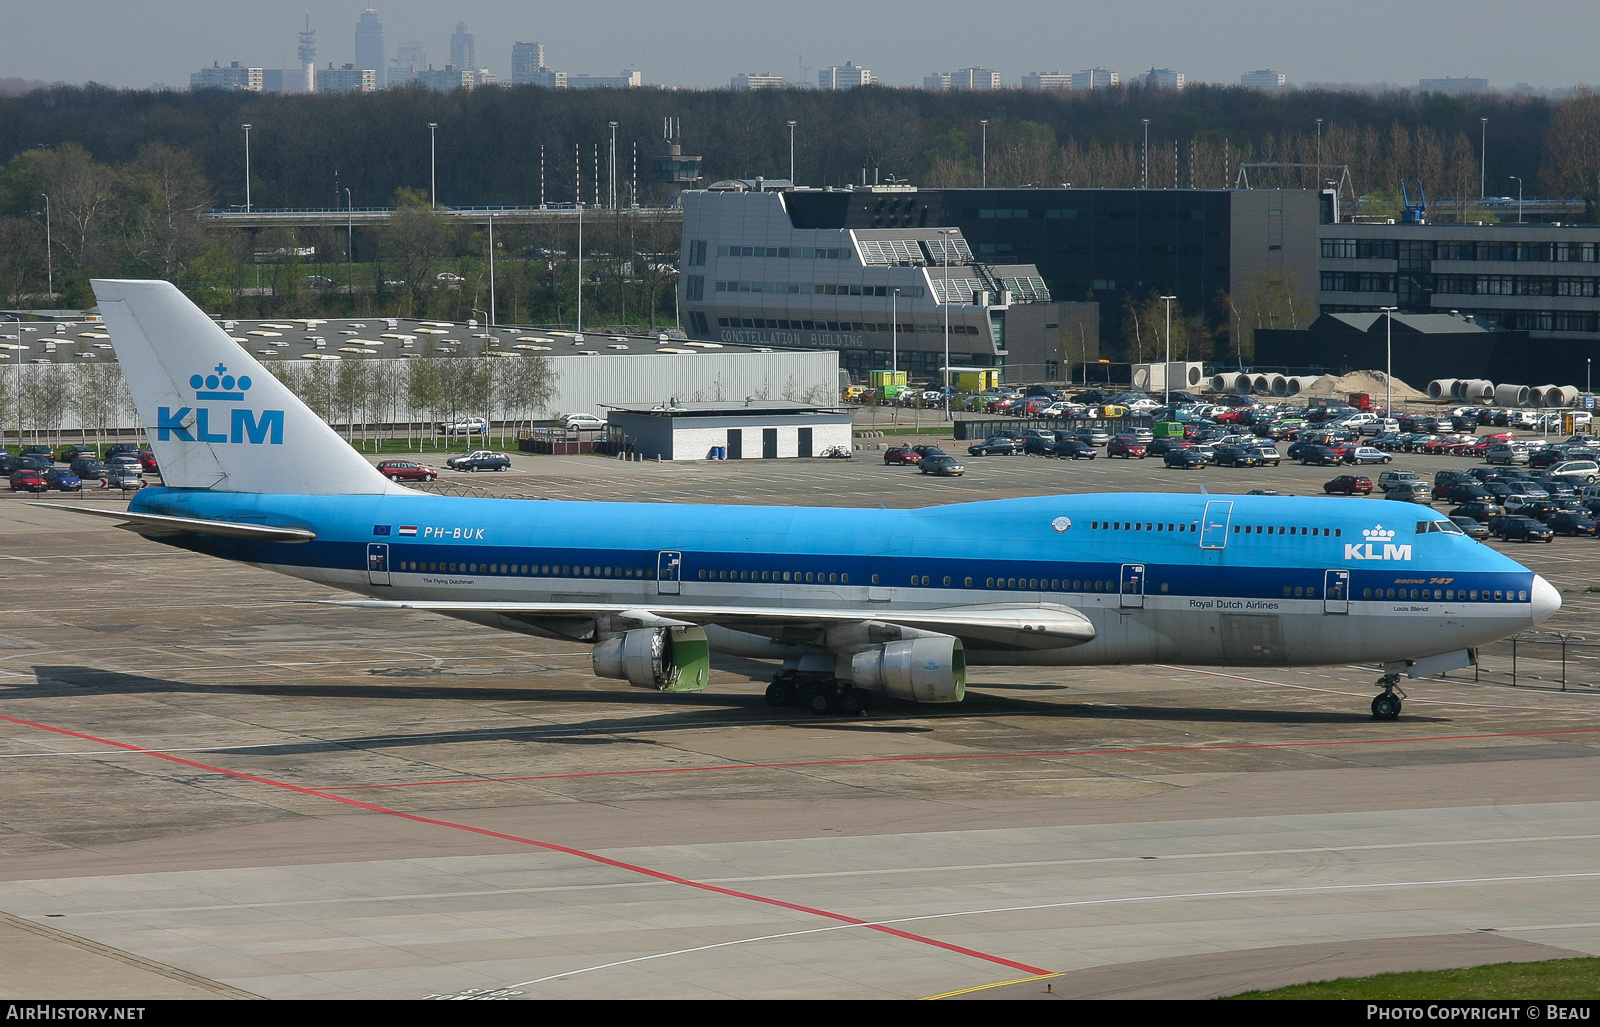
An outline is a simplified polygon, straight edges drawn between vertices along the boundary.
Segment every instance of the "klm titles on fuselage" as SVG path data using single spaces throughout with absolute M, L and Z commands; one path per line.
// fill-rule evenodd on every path
M 159 407 L 155 426 L 159 442 L 172 440 L 218 444 L 266 444 L 279 445 L 283 444 L 284 410 L 264 410 L 257 412 L 238 407 L 225 408 L 227 415 L 225 424 L 220 418 L 216 426 L 220 431 L 212 431 L 212 408 L 198 404 L 174 409 L 164 406 Z M 188 381 L 196 391 L 196 399 L 236 403 L 243 402 L 252 384 L 250 377 L 228 375 L 226 366 L 219 363 L 211 375 L 193 374 Z

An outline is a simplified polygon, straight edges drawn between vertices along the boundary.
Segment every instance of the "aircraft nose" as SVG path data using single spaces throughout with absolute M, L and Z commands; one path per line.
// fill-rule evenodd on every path
M 1562 603 L 1560 592 L 1542 576 L 1535 575 L 1531 592 L 1531 614 L 1533 623 L 1538 624 L 1552 616 L 1560 610 Z

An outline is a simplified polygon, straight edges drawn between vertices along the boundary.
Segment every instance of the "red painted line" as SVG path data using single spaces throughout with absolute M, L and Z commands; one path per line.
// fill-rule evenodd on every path
M 766 769 L 786 769 L 880 763 L 1002 759 L 1026 759 L 1182 752 L 1217 752 L 1262 749 L 1431 742 L 1489 739 L 1600 732 L 1600 727 L 1516 732 L 1365 739 L 1346 739 L 1128 748 L 1067 750 L 1018 753 L 984 753 L 867 757 L 767 763 L 743 763 L 499 777 L 481 777 L 375 784 L 328 786 L 327 792 L 457 785 L 462 784 L 503 783 L 619 776 Z
M 751 901 L 857 926 L 1036 975 L 1052 972 L 1009 959 L 846 915 L 782 900 L 695 881 L 568 846 L 405 812 L 315 789 L 211 765 L 76 731 L 0 714 L 0 720 L 44 731 L 81 739 L 200 770 L 310 796 L 396 818 L 521 844 L 559 853 L 666 882 L 681 885 L 710 893 Z

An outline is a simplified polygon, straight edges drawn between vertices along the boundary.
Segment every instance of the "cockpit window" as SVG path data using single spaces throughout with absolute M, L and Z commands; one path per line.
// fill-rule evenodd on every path
M 1421 534 L 1435 532 L 1457 534 L 1464 534 L 1461 528 L 1450 520 L 1437 520 L 1433 521 L 1416 521 L 1416 533 Z

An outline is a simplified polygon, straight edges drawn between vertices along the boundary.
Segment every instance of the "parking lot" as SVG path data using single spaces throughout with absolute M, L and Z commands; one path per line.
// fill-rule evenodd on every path
M 587 647 L 500 633 L 429 615 L 354 611 L 315 604 L 335 593 L 267 572 L 189 554 L 3 494 L 0 762 L 7 801 L 0 832 L 0 986 L 6 997 L 921 997 L 975 989 L 974 996 L 1204 995 L 1298 979 L 1336 953 L 1356 972 L 1600 952 L 1600 889 L 1592 876 L 1600 689 L 1474 682 L 1471 672 L 1407 684 L 1406 716 L 1387 725 L 1368 718 L 1373 669 L 979 668 L 960 708 L 888 703 L 857 721 L 766 707 L 764 664 L 721 661 L 705 694 L 661 696 L 590 675 Z M 967 474 L 943 479 L 883 464 L 881 449 L 842 460 L 661 464 L 513 453 L 509 472 L 444 475 L 435 487 L 526 499 L 912 506 L 1026 495 L 1117 490 L 1318 493 L 1335 468 L 1166 469 L 1158 461 L 972 456 L 946 440 Z M 1560 538 L 1548 545 L 1494 544 L 1553 581 L 1566 604 L 1545 630 L 1600 639 L 1596 540 Z M 1467 468 L 1466 458 L 1397 456 L 1392 469 Z M 51 501 L 118 504 L 127 498 L 94 493 Z

